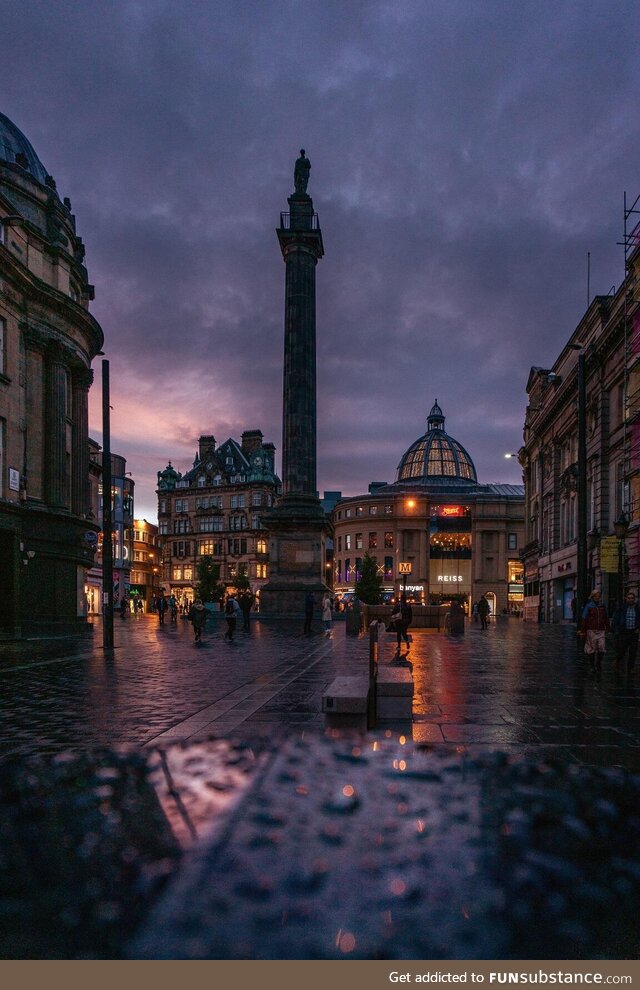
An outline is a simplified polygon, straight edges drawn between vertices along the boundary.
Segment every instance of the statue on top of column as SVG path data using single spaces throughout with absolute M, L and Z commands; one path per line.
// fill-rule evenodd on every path
M 300 194 L 306 194 L 307 187 L 311 165 L 309 159 L 305 157 L 305 149 L 300 149 L 300 157 L 295 161 L 294 176 L 295 193 Z

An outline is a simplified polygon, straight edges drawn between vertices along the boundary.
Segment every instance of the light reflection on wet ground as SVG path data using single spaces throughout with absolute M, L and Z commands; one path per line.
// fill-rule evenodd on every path
M 239 631 L 232 646 L 222 641 L 223 626 L 218 619 L 209 623 L 202 648 L 194 645 L 188 622 L 159 627 L 154 615 L 115 621 L 115 649 L 110 656 L 101 649 L 99 622 L 92 640 L 0 644 L 0 755 L 109 745 L 165 747 L 176 741 L 195 741 L 212 736 L 271 736 L 275 733 L 324 732 L 321 696 L 335 675 L 368 669 L 368 640 L 346 638 L 344 623 L 335 622 L 333 639 L 302 636 L 297 621 L 253 621 L 250 633 Z M 495 748 L 522 755 L 558 751 L 572 762 L 640 768 L 640 698 L 637 673 L 631 678 L 616 674 L 610 655 L 600 680 L 589 672 L 583 657 L 577 655 L 574 629 L 569 626 L 541 626 L 505 619 L 483 632 L 473 623 L 461 639 L 414 630 L 409 658 L 415 681 L 413 740 L 430 745 L 463 746 L 471 753 Z M 382 664 L 394 658 L 395 638 L 382 635 L 380 646 Z

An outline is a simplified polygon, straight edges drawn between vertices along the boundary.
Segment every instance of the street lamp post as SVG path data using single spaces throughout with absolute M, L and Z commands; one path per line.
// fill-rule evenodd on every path
M 587 496 L 586 469 L 586 394 L 585 371 L 585 354 L 583 350 L 578 356 L 577 386 L 578 396 L 578 455 L 577 496 L 577 603 L 578 609 L 577 614 L 581 615 L 586 603 L 588 591 L 587 584 Z
M 614 529 L 615 535 L 618 540 L 618 571 L 617 598 L 617 605 L 621 608 L 623 601 L 624 564 L 625 544 L 626 535 L 629 527 L 629 522 L 624 512 L 623 510 L 614 524 Z
M 600 538 L 600 534 L 598 529 L 596 527 L 588 533 L 588 548 L 589 552 L 588 571 L 589 585 L 591 588 L 595 587 L 595 572 L 593 560 L 594 552 L 598 545 Z
M 113 549 L 112 478 L 110 435 L 110 384 L 109 361 L 105 359 L 102 363 L 102 414 L 103 436 L 102 467 L 103 509 L 103 551 L 102 558 L 103 580 L 103 648 L 108 651 L 114 650 L 113 608 Z

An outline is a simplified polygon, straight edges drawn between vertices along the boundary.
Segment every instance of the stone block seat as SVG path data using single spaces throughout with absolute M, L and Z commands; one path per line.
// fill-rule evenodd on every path
M 414 686 L 412 674 L 408 668 L 402 668 L 386 666 L 379 666 L 377 677 L 376 708 L 376 717 L 377 721 L 405 719 L 410 721 L 412 717 Z
M 332 727 L 366 727 L 366 722 L 369 691 L 369 679 L 365 674 L 358 675 L 344 675 L 336 677 L 327 687 L 322 698 L 322 710 L 326 716 L 327 726 Z

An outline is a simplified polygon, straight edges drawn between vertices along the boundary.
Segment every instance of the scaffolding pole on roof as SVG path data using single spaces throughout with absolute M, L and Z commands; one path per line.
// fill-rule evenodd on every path
M 640 337 L 630 325 L 629 309 L 635 286 L 631 284 L 630 277 L 632 271 L 630 259 L 640 244 L 640 219 L 633 221 L 635 217 L 640 218 L 640 194 L 629 206 L 626 190 L 623 195 L 623 241 L 618 243 L 623 247 L 624 259 L 624 287 L 623 310 L 624 354 L 623 385 L 624 413 L 623 424 L 623 476 L 625 489 L 623 493 L 623 510 L 631 520 L 638 515 L 638 507 L 631 504 L 631 486 L 630 477 L 640 466 L 640 462 L 629 423 L 640 411 L 640 385 L 635 385 L 637 373 L 631 381 L 634 387 L 630 388 L 630 372 L 634 364 L 640 360 Z

